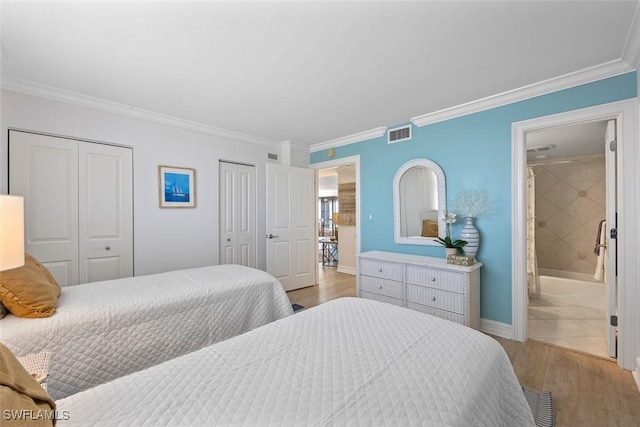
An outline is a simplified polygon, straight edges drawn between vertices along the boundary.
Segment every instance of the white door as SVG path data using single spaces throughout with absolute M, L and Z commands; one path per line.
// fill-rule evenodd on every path
M 267 271 L 280 280 L 286 291 L 315 285 L 315 276 L 317 243 L 315 225 L 315 170 L 271 164 L 267 164 L 267 213 L 266 218 L 267 244 L 266 253 Z
M 219 225 L 220 243 L 219 252 L 220 264 L 238 264 L 256 268 L 256 174 L 254 166 L 224 162 L 220 161 L 219 165 L 220 185 L 220 221 Z
M 615 148 L 616 142 L 616 120 L 610 120 L 607 125 L 605 140 L 606 182 L 606 212 L 605 216 L 607 228 L 606 235 L 605 268 L 606 303 L 606 310 L 605 333 L 609 355 L 612 357 L 617 357 L 616 335 L 617 329 L 617 288 L 617 240 L 611 236 L 617 234 L 617 171 L 616 152 Z M 615 316 L 616 321 L 612 322 L 612 316 Z
M 25 196 L 25 249 L 44 264 L 63 287 L 93 281 L 133 276 L 132 149 L 92 143 L 65 138 L 11 130 L 9 138 L 9 193 Z
M 45 265 L 62 286 L 79 283 L 78 270 L 78 160 L 77 141 L 43 135 L 10 130 L 9 135 L 9 194 L 24 196 L 25 228 L 25 250 Z
M 132 276 L 133 272 L 132 184 L 132 149 L 88 142 L 78 142 L 79 162 L 79 208 L 78 212 L 79 244 L 79 267 L 80 283 L 85 283 Z

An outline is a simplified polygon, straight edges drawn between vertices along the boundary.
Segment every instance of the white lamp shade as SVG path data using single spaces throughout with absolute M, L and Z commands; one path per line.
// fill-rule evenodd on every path
M 24 211 L 23 198 L 18 196 L 0 195 L 0 271 L 16 268 L 24 265 Z

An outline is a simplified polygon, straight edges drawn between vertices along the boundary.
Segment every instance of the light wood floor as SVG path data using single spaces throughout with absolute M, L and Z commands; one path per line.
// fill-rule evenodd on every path
M 552 391 L 555 409 L 555 427 L 614 427 L 640 427 L 640 393 L 630 372 L 620 369 L 616 363 L 598 358 L 532 341 L 524 343 L 513 341 L 498 337 L 493 337 L 503 346 L 511 361 L 515 372 L 521 384 L 533 389 Z M 288 292 L 290 301 L 308 308 L 336 298 L 355 295 L 355 276 L 337 272 L 335 268 L 320 267 L 320 285 Z

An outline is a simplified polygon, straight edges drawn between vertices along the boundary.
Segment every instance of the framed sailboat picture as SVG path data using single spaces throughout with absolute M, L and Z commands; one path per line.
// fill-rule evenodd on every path
M 195 169 L 160 165 L 159 168 L 159 186 L 160 208 L 194 208 L 196 205 L 195 177 L 196 173 Z

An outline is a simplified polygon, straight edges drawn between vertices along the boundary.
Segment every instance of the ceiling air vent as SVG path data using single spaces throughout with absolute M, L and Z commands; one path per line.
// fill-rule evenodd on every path
M 412 138 L 411 125 L 401 127 L 388 130 L 388 143 L 394 143 L 409 140 Z
M 545 146 L 539 146 L 528 148 L 527 149 L 527 153 L 531 154 L 534 153 L 552 150 L 553 149 L 555 149 L 555 145 L 547 145 Z

